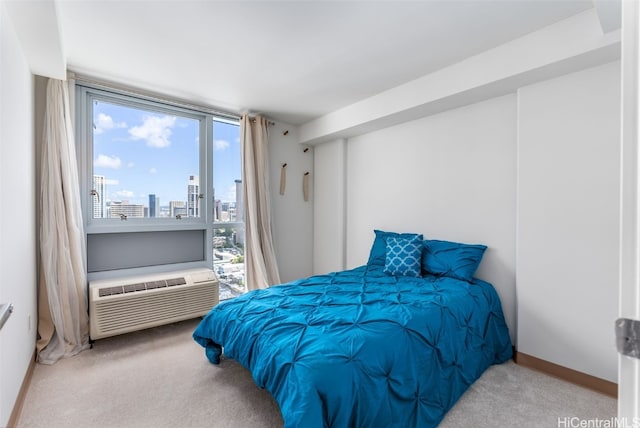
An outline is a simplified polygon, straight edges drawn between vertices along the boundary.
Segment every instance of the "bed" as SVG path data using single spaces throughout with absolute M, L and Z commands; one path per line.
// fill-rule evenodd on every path
M 476 278 L 464 279 L 426 272 L 421 267 L 419 275 L 390 274 L 386 263 L 375 262 L 375 242 L 367 265 L 325 275 L 318 275 L 265 289 L 253 291 L 219 304 L 200 323 L 192 336 L 204 349 L 210 363 L 218 364 L 222 355 L 237 361 L 250 371 L 256 384 L 270 392 L 280 406 L 285 428 L 302 427 L 435 427 L 462 394 L 490 365 L 506 361 L 512 356 L 512 349 L 499 298 L 492 285 Z M 386 253 L 387 235 L 377 250 Z M 421 259 L 429 252 L 422 247 Z

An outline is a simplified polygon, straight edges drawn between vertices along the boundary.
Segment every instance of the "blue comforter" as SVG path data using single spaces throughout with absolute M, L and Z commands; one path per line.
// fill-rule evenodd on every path
M 490 284 L 477 279 L 470 283 L 446 277 L 426 276 L 422 278 L 397 277 L 384 274 L 381 267 L 363 266 L 355 269 L 300 280 L 262 290 L 257 290 L 220 304 L 203 319 L 193 334 L 194 339 L 205 348 L 208 359 L 215 364 L 219 363 L 223 346 L 225 356 L 236 360 L 250 371 L 257 385 L 268 390 L 279 404 L 286 428 L 341 427 L 435 427 L 462 394 L 491 364 L 504 362 L 512 356 L 511 343 L 497 293 Z

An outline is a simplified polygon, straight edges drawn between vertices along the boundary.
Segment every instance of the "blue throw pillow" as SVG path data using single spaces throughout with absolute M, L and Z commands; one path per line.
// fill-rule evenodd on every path
M 431 274 L 438 276 L 446 276 L 470 282 L 480 263 L 487 247 L 484 245 L 475 245 L 452 242 L 435 240 L 427 240 L 423 241 L 424 249 L 422 256 L 422 271 Z
M 375 238 L 371 248 L 368 260 L 367 265 L 372 266 L 376 265 L 379 266 L 385 266 L 386 258 L 386 244 L 387 238 L 391 237 L 398 238 L 396 237 L 408 238 L 419 237 L 421 241 L 424 237 L 420 234 L 410 233 L 403 233 L 387 232 L 379 230 L 374 230 Z
M 396 237 L 388 237 L 386 241 L 386 258 L 384 272 L 391 275 L 421 277 L 422 240 L 422 236 L 415 236 L 410 238 Z

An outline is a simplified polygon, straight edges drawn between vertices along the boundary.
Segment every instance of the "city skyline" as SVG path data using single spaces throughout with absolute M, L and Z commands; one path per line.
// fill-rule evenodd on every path
M 96 196 L 92 204 L 93 212 L 93 218 L 116 218 L 123 214 L 128 218 L 157 217 L 173 217 L 178 214 L 187 217 L 199 217 L 201 208 L 198 204 L 199 196 L 198 177 L 190 176 L 186 196 L 183 200 L 173 200 L 164 205 L 160 203 L 160 198 L 153 194 L 148 195 L 147 204 L 137 204 L 125 199 L 118 201 L 107 201 L 101 200 Z M 241 199 L 242 197 L 241 180 L 234 180 L 236 188 L 235 195 L 236 201 L 224 201 L 214 198 L 211 208 L 215 221 L 236 221 L 243 218 L 244 213 Z M 105 176 L 93 175 L 93 188 L 98 195 L 106 192 Z
M 115 202 L 127 201 L 131 204 L 148 206 L 149 195 L 153 195 L 160 200 L 160 206 L 166 206 L 171 201 L 185 201 L 194 213 L 193 201 L 189 203 L 188 185 L 191 177 L 203 177 L 199 170 L 200 160 L 200 121 L 187 116 L 176 116 L 99 100 L 93 103 L 93 159 L 94 189 L 98 195 L 94 195 L 94 212 L 106 209 L 106 205 Z M 225 202 L 236 202 L 236 182 L 241 176 L 239 126 L 237 122 L 213 118 L 213 144 L 206 150 L 213 159 L 213 180 L 216 191 L 215 198 Z M 101 176 L 100 189 L 96 188 L 96 176 Z M 199 186 L 206 185 L 200 181 Z

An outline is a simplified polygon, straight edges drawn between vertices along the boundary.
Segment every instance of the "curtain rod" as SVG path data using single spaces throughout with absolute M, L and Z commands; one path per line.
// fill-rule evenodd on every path
M 233 113 L 190 103 L 182 100 L 169 98 L 150 91 L 142 90 L 119 84 L 79 74 L 69 70 L 67 73 L 67 78 L 72 79 L 78 82 L 89 84 L 100 88 L 119 92 L 134 96 L 145 98 L 149 100 L 159 102 L 165 104 L 197 111 L 236 120 L 240 120 L 242 115 L 237 113 Z M 273 122 L 268 123 L 273 124 Z

